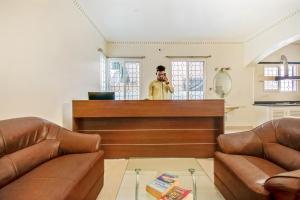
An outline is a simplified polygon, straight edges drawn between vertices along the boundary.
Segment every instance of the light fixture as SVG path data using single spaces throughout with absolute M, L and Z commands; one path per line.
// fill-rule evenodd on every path
M 280 60 L 284 69 L 284 73 L 283 76 L 288 76 L 288 64 L 287 57 L 285 55 L 281 55 L 281 60 Z

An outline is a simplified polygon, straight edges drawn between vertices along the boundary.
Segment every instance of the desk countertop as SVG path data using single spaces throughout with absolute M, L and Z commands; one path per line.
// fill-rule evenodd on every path
M 300 106 L 300 101 L 255 101 L 253 105 L 258 106 L 265 106 L 274 107 L 289 106 Z

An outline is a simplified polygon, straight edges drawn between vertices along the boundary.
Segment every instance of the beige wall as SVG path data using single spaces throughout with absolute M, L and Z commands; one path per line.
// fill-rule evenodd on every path
M 254 93 L 254 97 L 256 101 L 274 101 L 295 100 L 300 101 L 300 92 L 272 92 L 264 91 L 263 88 L 263 82 L 259 81 L 263 75 L 263 73 L 264 65 L 253 65 L 255 68 L 255 75 L 254 86 L 255 88 Z M 292 44 L 278 50 L 267 57 L 262 61 L 269 62 L 279 62 L 280 60 L 281 55 L 285 55 L 288 59 L 288 61 L 300 61 L 300 44 Z M 298 66 L 298 72 L 300 72 L 300 68 Z M 298 83 L 298 89 L 300 89 L 299 84 L 299 80 Z
M 99 89 L 100 70 L 99 67 L 99 56 L 96 50 L 100 47 L 105 49 L 105 42 L 102 38 L 74 4 L 71 0 L 66 1 L 56 0 L 28 0 L 24 1 L 12 0 L 0 0 L 0 42 L 1 46 L 0 51 L 0 119 L 24 116 L 37 116 L 42 117 L 54 122 L 70 127 L 71 117 L 71 99 L 87 98 L 87 91 Z
M 298 9 L 292 12 L 286 17 L 280 20 L 266 28 L 260 31 L 255 35 L 249 39 L 245 43 L 245 48 L 244 63 L 247 65 L 251 63 L 257 63 L 279 49 L 288 45 L 300 39 L 300 10 Z
M 142 65 L 141 68 L 141 99 L 147 97 L 148 83 L 155 78 L 155 67 L 161 64 L 168 67 L 168 73 L 170 77 L 170 62 L 172 61 L 164 56 L 189 56 L 212 55 L 212 58 L 205 59 L 206 63 L 205 69 L 206 73 L 206 78 L 205 99 L 219 98 L 214 92 L 209 89 L 213 87 L 213 79 L 216 67 L 230 67 L 231 69 L 228 73 L 232 76 L 233 85 L 231 93 L 225 99 L 226 105 L 241 106 L 241 108 L 228 114 L 226 122 L 226 125 L 233 126 L 247 126 L 252 125 L 253 111 L 252 107 L 253 99 L 253 91 L 252 87 L 253 79 L 253 68 L 246 68 L 243 64 L 243 45 L 238 43 L 202 43 L 198 44 L 188 43 L 147 43 L 142 42 L 130 43 L 123 42 L 118 43 L 107 43 L 107 52 L 108 56 L 146 56 L 146 58 L 141 60 Z M 157 50 L 161 48 L 161 52 Z

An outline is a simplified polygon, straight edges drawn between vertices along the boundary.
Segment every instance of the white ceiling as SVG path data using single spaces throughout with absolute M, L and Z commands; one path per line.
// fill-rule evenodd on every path
M 111 41 L 219 41 L 244 42 L 259 32 L 269 27 L 273 24 L 285 17 L 291 14 L 300 8 L 300 0 L 80 0 L 80 3 L 90 18 L 102 33 L 106 40 Z

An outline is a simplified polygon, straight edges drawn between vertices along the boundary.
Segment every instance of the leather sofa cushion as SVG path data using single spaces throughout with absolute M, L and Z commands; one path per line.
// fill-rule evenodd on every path
M 269 178 L 265 183 L 265 187 L 269 189 L 271 191 L 284 191 L 292 193 L 297 193 L 299 196 L 300 188 L 300 170 L 293 170 L 295 171 L 291 171 L 283 173 L 278 174 Z
M 89 189 L 89 185 L 93 185 L 96 181 L 102 177 L 104 172 L 103 161 L 101 158 L 104 152 L 100 151 L 100 152 L 81 154 L 73 154 L 61 156 L 51 160 L 39 166 L 13 182 L 7 185 L 0 190 L 0 199 L 29 200 L 41 200 L 54 199 L 58 200 L 62 199 L 67 200 L 67 199 L 71 200 L 84 199 L 84 197 L 88 195 Z
M 32 117 L 30 118 L 19 118 L 12 120 L 4 120 L 0 121 L 0 156 L 12 153 L 19 150 L 38 143 L 44 140 L 47 136 L 48 131 L 46 126 L 43 126 L 45 122 L 41 119 Z
M 262 143 L 273 143 L 277 141 L 277 139 L 275 133 L 276 128 L 278 125 L 278 121 L 276 120 L 271 120 L 273 121 L 269 121 L 257 127 L 252 130 L 260 139 Z
M 293 171 L 286 172 L 284 173 L 278 174 L 269 178 L 265 183 L 265 187 L 268 191 L 272 192 L 272 196 L 276 199 L 293 200 L 299 200 L 300 198 L 300 170 L 295 170 Z
M 234 192 L 234 196 L 239 197 L 244 196 L 248 198 L 256 194 L 255 198 L 256 197 L 269 197 L 269 192 L 263 187 L 264 183 L 269 177 L 279 173 L 285 172 L 286 170 L 268 161 L 261 158 L 250 156 L 234 155 L 230 155 L 219 152 L 216 152 L 215 157 L 217 161 L 222 163 L 222 165 L 226 167 L 230 174 L 231 174 L 242 183 L 242 185 L 237 183 Z M 224 184 L 226 184 L 223 176 L 225 172 L 221 174 L 221 170 L 214 170 L 217 177 L 221 178 Z M 247 193 L 249 189 L 253 193 L 244 194 L 246 191 Z
M 61 128 L 58 133 L 57 138 L 60 142 L 60 152 L 63 154 L 80 153 L 95 152 L 100 150 L 101 137 L 97 134 L 83 134 L 71 132 L 65 129 Z M 80 143 L 77 142 L 80 141 Z
M 270 161 L 275 163 L 280 166 L 290 171 L 300 169 L 300 152 L 288 147 L 281 145 L 277 143 L 265 143 L 264 146 L 264 151 L 266 159 L 270 160 Z
M 222 152 L 230 154 L 241 154 L 253 156 L 263 156 L 263 152 L 262 143 L 260 139 L 254 132 L 250 131 L 246 131 L 246 132 L 237 133 L 225 134 L 221 134 L 217 139 L 218 144 L 222 151 Z
M 278 143 L 291 148 L 295 150 L 300 151 L 300 130 L 299 119 L 295 118 L 283 118 L 278 121 L 278 125 L 276 131 L 276 136 Z
M 0 158 L 0 188 L 26 173 L 42 163 L 51 159 L 57 156 L 58 154 L 59 141 L 55 140 L 46 140 L 42 142 L 20 150 L 10 154 L 4 156 Z

